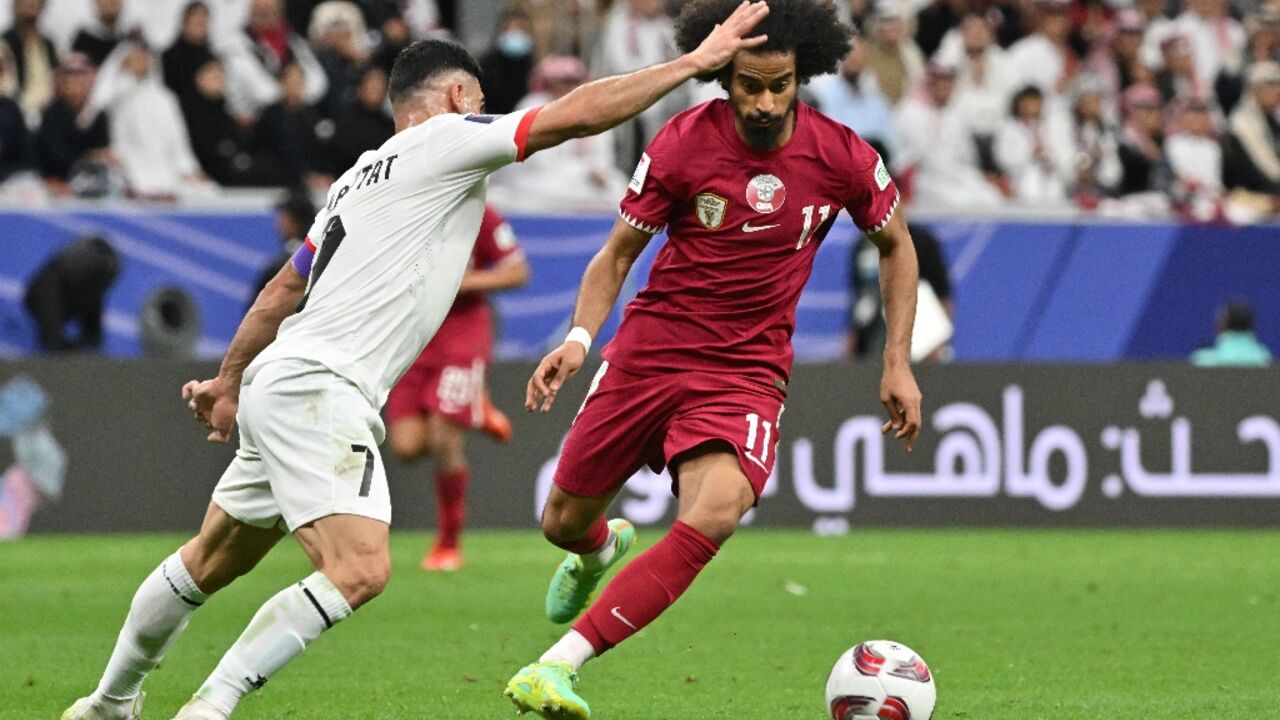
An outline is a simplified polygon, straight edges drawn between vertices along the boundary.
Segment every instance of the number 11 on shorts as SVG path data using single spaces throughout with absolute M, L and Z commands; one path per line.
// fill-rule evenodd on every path
M 745 443 L 746 457 L 767 470 L 770 450 L 772 443 L 772 435 L 774 423 L 768 420 L 761 420 L 758 413 L 750 413 L 745 416 L 747 427 L 747 437 Z M 757 458 L 756 454 L 756 441 L 762 436 L 760 449 Z

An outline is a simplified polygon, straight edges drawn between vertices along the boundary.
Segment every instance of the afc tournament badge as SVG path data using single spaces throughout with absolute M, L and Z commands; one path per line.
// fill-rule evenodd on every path
M 712 193 L 700 193 L 695 198 L 695 212 L 698 220 L 706 229 L 715 229 L 723 225 L 728 200 Z
M 751 179 L 746 188 L 746 198 L 750 207 L 761 213 L 771 213 L 781 208 L 785 200 L 786 195 L 785 186 L 779 178 L 770 174 L 760 174 Z

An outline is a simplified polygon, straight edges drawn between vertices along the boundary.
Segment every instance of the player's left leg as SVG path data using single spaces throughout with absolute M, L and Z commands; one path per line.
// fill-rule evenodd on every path
M 385 522 L 356 515 L 340 514 L 323 517 L 296 529 L 294 534 L 317 571 L 266 601 L 191 701 L 176 716 L 181 720 L 225 720 L 245 694 L 259 688 L 319 636 L 382 592 L 390 576 L 389 527 Z
M 77 702 L 62 715 L 63 720 L 109 720 L 139 717 L 142 701 L 141 688 L 144 680 L 187 626 L 191 616 L 210 596 L 253 568 L 275 545 L 283 535 L 279 529 L 255 527 L 236 520 L 211 502 L 199 533 L 155 568 L 137 590 L 107 666 L 95 692 Z

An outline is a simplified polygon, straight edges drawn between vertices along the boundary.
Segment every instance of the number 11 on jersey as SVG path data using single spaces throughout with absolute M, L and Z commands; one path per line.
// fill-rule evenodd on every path
M 805 206 L 802 210 L 804 218 L 804 225 L 800 236 L 797 242 L 795 249 L 800 250 L 810 241 L 812 232 L 826 222 L 830 214 L 831 206 L 824 204 L 819 209 L 820 218 L 816 227 L 813 224 L 814 205 Z
M 768 420 L 761 420 L 758 413 L 750 413 L 745 416 L 747 424 L 747 437 L 745 443 L 745 454 L 748 459 L 768 470 L 768 461 L 773 439 L 772 435 L 774 423 Z M 759 438 L 761 440 L 758 458 L 756 452 L 756 443 Z

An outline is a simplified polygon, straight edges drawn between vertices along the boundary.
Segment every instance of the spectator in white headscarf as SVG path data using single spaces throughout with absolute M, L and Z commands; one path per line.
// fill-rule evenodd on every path
M 954 104 L 957 110 L 965 118 L 981 149 L 990 147 L 996 134 L 1008 115 L 1009 101 L 1015 89 L 1015 72 L 1008 59 L 1008 54 L 995 43 L 994 31 L 988 18 L 975 12 L 965 15 L 959 27 L 946 35 L 937 54 L 938 62 L 958 68 Z
M 1102 198 L 1112 194 L 1121 181 L 1123 170 L 1119 157 L 1119 131 L 1105 83 L 1094 76 L 1082 75 L 1073 88 L 1073 97 L 1069 107 L 1060 112 L 1051 112 L 1048 119 L 1051 124 L 1063 126 L 1067 142 L 1054 142 L 1051 148 L 1074 196 L 1084 206 L 1091 207 Z M 1056 138 L 1059 130 L 1051 130 L 1051 136 Z
M 1185 11 L 1175 19 L 1175 33 L 1188 39 L 1194 57 L 1195 69 L 1202 80 L 1212 86 L 1220 72 L 1236 73 L 1239 69 L 1243 50 L 1247 39 L 1242 25 L 1228 14 L 1226 0 L 1185 0 Z
M 163 83 L 155 58 L 145 44 L 129 41 L 120 44 L 104 61 L 86 111 L 89 119 L 99 112 L 107 113 L 112 151 L 118 159 L 128 190 L 135 195 L 145 197 L 171 197 L 199 187 L 207 182 L 193 153 L 185 124 L 177 99 Z
M 248 24 L 242 31 L 233 35 L 219 47 L 227 69 L 228 86 L 227 96 L 233 112 L 240 117 L 254 116 L 264 107 L 279 100 L 283 92 L 278 79 L 280 70 L 291 61 L 301 65 L 306 78 L 306 101 L 310 104 L 319 103 L 328 86 L 325 72 L 306 41 L 289 27 L 284 16 L 282 0 L 252 0 Z
M 1280 197 L 1280 118 L 1280 65 L 1269 60 L 1252 65 L 1248 77 L 1248 91 L 1228 118 L 1228 132 L 1225 146 L 1226 152 L 1227 186 L 1262 194 Z
M 1016 72 L 1019 84 L 1036 84 L 1048 100 L 1053 101 L 1067 90 L 1081 64 L 1069 42 L 1072 26 L 1069 14 L 1070 0 L 1038 0 L 1035 4 L 1037 20 L 1037 31 L 1013 44 L 1008 51 L 1009 60 Z
M 1060 133 L 1067 129 L 1064 125 L 1046 122 L 1045 98 L 1039 87 L 1028 85 L 1015 94 L 1011 102 L 1011 111 L 995 137 L 994 154 L 996 162 L 1009 179 L 1014 196 L 1019 201 L 1029 203 L 1053 203 L 1065 201 L 1067 197 L 1066 181 L 1056 161 L 1055 148 L 1071 144 L 1070 136 Z
M 1165 142 L 1166 151 L 1175 182 L 1175 192 L 1190 213 L 1200 219 L 1207 219 L 1216 215 L 1216 207 L 1223 195 L 1223 161 L 1222 148 L 1211 105 L 1203 99 L 1190 99 L 1179 104 L 1173 130 Z
M 877 0 L 874 13 L 870 21 L 870 38 L 867 46 L 868 68 L 880 88 L 893 104 L 897 104 L 915 88 L 924 72 L 925 66 L 924 56 L 912 37 L 912 23 L 916 13 L 907 0 Z
M 337 117 L 352 87 L 358 82 L 361 71 L 370 58 L 371 49 L 368 39 L 368 32 L 360 10 L 355 4 L 346 0 L 327 0 L 316 7 L 312 15 L 308 35 L 318 61 L 325 71 L 328 87 L 320 104 L 321 108 L 328 117 Z
M 895 115 L 899 138 L 900 154 L 894 161 L 895 176 L 907 181 L 912 189 L 912 202 L 922 207 L 953 208 L 993 207 L 1002 204 L 1003 198 L 1000 191 L 986 179 L 979 166 L 977 149 L 965 119 L 951 105 L 955 82 L 955 69 L 937 63 L 929 65 L 923 87 L 900 104 Z

